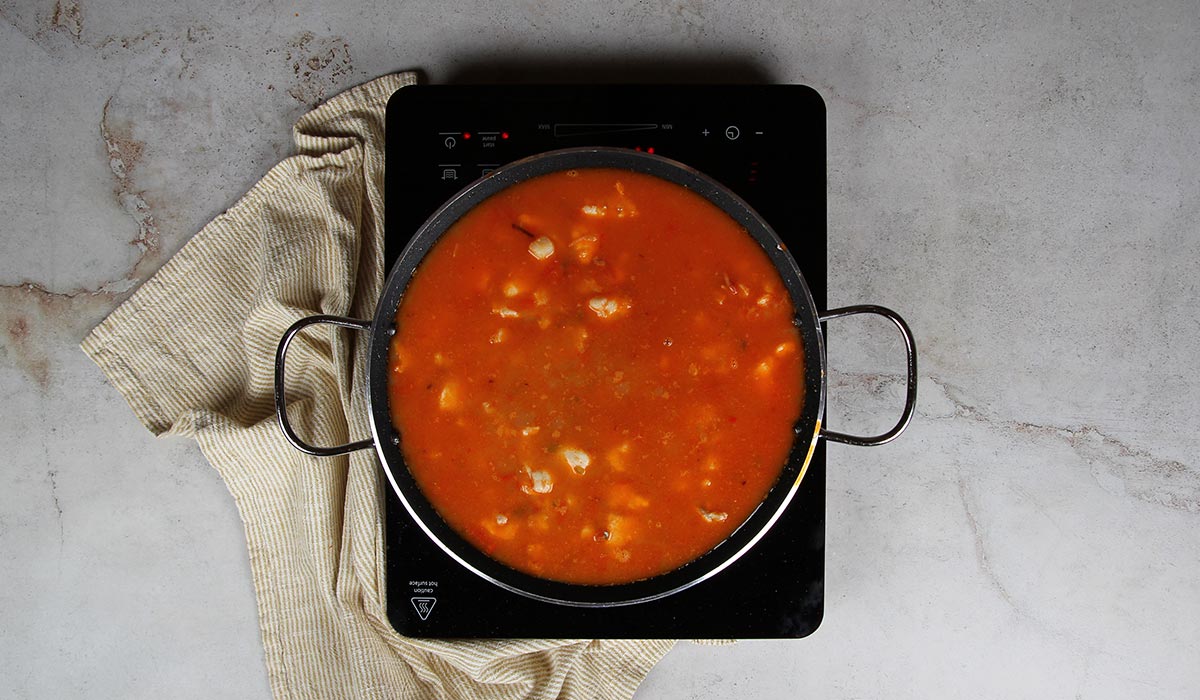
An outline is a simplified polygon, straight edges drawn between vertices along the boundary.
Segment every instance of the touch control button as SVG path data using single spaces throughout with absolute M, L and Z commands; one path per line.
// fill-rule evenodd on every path
M 444 144 L 447 149 L 453 149 L 456 144 L 456 140 L 453 136 L 449 136 L 445 138 Z
M 735 140 L 739 138 L 740 134 L 740 129 L 736 126 L 730 126 L 726 127 L 725 134 L 728 140 Z

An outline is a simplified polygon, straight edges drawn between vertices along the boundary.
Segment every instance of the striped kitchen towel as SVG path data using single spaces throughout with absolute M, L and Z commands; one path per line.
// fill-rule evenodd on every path
M 587 640 L 438 641 L 402 638 L 389 626 L 385 606 L 380 469 L 371 451 L 334 458 L 314 458 L 296 451 L 282 438 L 273 409 L 273 352 L 285 329 L 301 317 L 319 313 L 370 318 L 383 283 L 382 245 L 385 106 L 394 91 L 415 81 L 411 73 L 384 76 L 339 95 L 300 118 L 293 130 L 297 154 L 278 164 L 235 205 L 208 224 L 172 260 L 84 339 L 83 348 L 124 395 L 141 421 L 155 434 L 193 437 L 227 484 L 244 521 L 270 681 L 276 697 L 291 698 L 628 698 L 672 642 Z M 355 334 L 327 327 L 302 335 L 289 352 L 289 418 L 314 444 L 336 444 L 370 433 L 364 396 L 365 345 Z

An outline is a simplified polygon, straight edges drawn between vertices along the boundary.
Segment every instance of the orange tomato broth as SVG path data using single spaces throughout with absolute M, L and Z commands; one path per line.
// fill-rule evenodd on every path
M 655 177 L 614 169 L 582 169 L 544 175 L 507 188 L 476 206 L 450 228 L 422 261 L 399 306 L 390 354 L 389 401 L 406 464 L 427 499 L 454 531 L 495 560 L 536 577 L 577 584 L 617 584 L 643 579 L 675 569 L 717 546 L 749 516 L 774 484 L 787 460 L 802 402 L 803 355 L 789 294 L 765 252 L 731 217 L 693 191 Z

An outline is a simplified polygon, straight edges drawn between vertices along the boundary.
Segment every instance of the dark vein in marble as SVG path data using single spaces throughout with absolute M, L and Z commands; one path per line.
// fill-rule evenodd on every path
M 955 409 L 951 416 L 932 414 L 918 406 L 917 415 L 920 420 L 937 421 L 965 419 L 1002 432 L 1066 443 L 1095 473 L 1104 472 L 1119 480 L 1128 495 L 1149 504 L 1187 513 L 1200 514 L 1200 473 L 1182 462 L 1158 456 L 1147 450 L 1139 449 L 1093 425 L 1055 425 L 1009 419 L 991 413 L 979 407 L 962 388 L 931 375 L 921 375 L 921 386 L 935 385 Z M 880 395 L 890 386 L 900 384 L 905 380 L 902 375 L 867 373 L 859 374 L 839 373 L 834 381 L 838 384 L 853 384 L 861 386 L 873 395 Z
M 1023 615 L 1021 609 L 1017 606 L 1012 597 L 992 567 L 980 526 L 972 509 L 965 480 L 960 475 L 956 481 L 960 499 L 973 539 L 976 561 L 981 572 L 1000 596 L 1016 614 Z
M 990 430 L 1067 443 L 1093 470 L 1103 467 L 1123 482 L 1131 495 L 1150 503 L 1189 513 L 1195 512 L 1200 501 L 1200 483 L 1196 474 L 1182 463 L 1157 457 L 1146 451 L 1136 449 L 1090 425 L 1066 427 L 1006 419 L 990 414 L 971 401 L 962 389 L 933 376 L 923 375 L 920 379 L 924 387 L 932 384 L 940 389 L 953 408 L 952 415 L 934 414 L 918 408 L 918 419 L 924 421 L 966 420 Z M 1036 615 L 1036 611 L 1019 604 L 993 563 L 987 533 L 977 514 L 978 508 L 966 478 L 960 472 L 954 480 L 970 535 L 977 567 L 987 584 L 1018 618 L 1067 644 L 1078 647 L 1089 657 L 1101 651 L 1096 641 L 1052 624 Z M 1166 474 L 1179 478 L 1190 491 L 1184 498 L 1173 500 L 1153 497 L 1157 493 L 1148 487 L 1141 489 L 1122 473 L 1122 461 L 1143 461 L 1151 465 L 1139 473 Z M 838 373 L 833 381 L 837 385 L 856 385 L 877 397 L 904 383 L 903 375 Z
M 109 115 L 113 97 L 109 97 L 103 108 L 99 128 L 109 156 L 109 166 L 115 180 L 114 195 L 118 203 L 138 226 L 138 234 L 130 243 L 138 247 L 141 253 L 125 279 L 133 280 L 138 277 L 139 269 L 145 261 L 159 252 L 161 236 L 150 207 L 144 196 L 144 192 L 137 190 L 133 178 L 134 171 L 140 162 L 145 148 L 143 143 L 133 138 L 131 126 L 115 123 Z
M 56 516 L 59 533 L 60 553 L 63 547 L 64 541 L 63 510 L 59 498 L 57 488 L 57 470 L 52 469 L 46 472 L 50 482 L 51 494 L 56 512 Z
M 955 406 L 957 415 L 1005 431 L 1064 442 L 1094 470 L 1103 469 L 1121 481 L 1128 494 L 1146 503 L 1188 513 L 1200 514 L 1200 474 L 1182 462 L 1157 456 L 1149 451 L 1136 448 L 1092 425 L 1060 426 L 1001 418 L 988 414 L 966 399 L 966 393 L 961 388 L 932 376 L 925 376 L 924 380 L 938 386 L 949 401 Z M 925 416 L 926 420 L 938 420 L 937 416 Z
M 139 254 L 126 272 L 93 288 L 75 288 L 68 291 L 53 291 L 44 284 L 26 279 L 12 284 L 0 285 L 0 327 L 8 331 L 0 335 L 0 348 L 10 363 L 20 368 L 44 390 L 51 382 L 50 362 L 44 350 L 48 343 L 57 342 L 52 336 L 72 330 L 80 321 L 81 311 L 90 316 L 102 307 L 108 308 L 146 276 L 145 269 L 158 261 L 161 251 L 161 234 L 143 191 L 137 188 L 134 175 L 145 150 L 144 144 L 132 137 L 132 124 L 125 120 L 115 119 L 111 113 L 113 96 L 104 103 L 99 124 L 99 134 L 103 142 L 114 184 L 113 195 L 116 202 L 137 225 L 137 234 L 129 243 L 138 248 Z

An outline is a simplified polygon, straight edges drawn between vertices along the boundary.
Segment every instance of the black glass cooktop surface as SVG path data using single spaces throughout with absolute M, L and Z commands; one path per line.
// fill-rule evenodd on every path
M 413 86 L 398 91 L 388 105 L 387 120 L 385 257 L 389 269 L 415 231 L 447 200 L 476 179 L 508 162 L 546 151 L 572 147 L 607 146 L 640 149 L 682 162 L 711 176 L 745 199 L 775 230 L 796 259 L 819 309 L 826 309 L 826 245 L 825 112 L 819 95 L 805 86 Z M 807 636 L 821 623 L 824 602 L 825 448 L 820 442 L 797 493 L 781 517 L 753 548 L 717 575 L 663 599 L 617 607 L 581 608 L 534 600 L 496 586 L 453 561 L 416 524 L 389 485 L 385 490 L 385 553 L 389 619 L 401 634 L 417 637 L 782 638 Z

